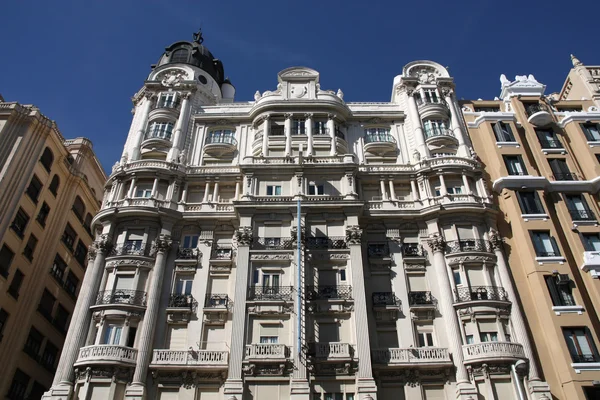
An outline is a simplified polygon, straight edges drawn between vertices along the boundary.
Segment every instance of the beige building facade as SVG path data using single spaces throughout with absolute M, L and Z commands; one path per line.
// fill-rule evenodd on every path
M 501 76 L 501 95 L 495 100 L 462 101 L 461 106 L 475 152 L 482 163 L 496 203 L 499 207 L 498 230 L 505 239 L 504 248 L 526 317 L 544 377 L 556 399 L 600 399 L 600 371 L 598 307 L 600 303 L 600 238 L 598 196 L 600 181 L 600 114 L 598 106 L 598 67 L 584 67 L 573 57 L 574 66 L 561 93 L 544 96 L 545 86 L 532 76 L 517 76 L 513 82 Z
M 91 142 L 83 137 L 65 141 L 54 122 L 46 117 L 34 106 L 5 101 L 0 97 L 0 218 L 0 397 L 10 399 L 39 399 L 51 384 L 85 272 L 88 247 L 92 242 L 91 220 L 98 210 L 106 177 L 93 151 Z

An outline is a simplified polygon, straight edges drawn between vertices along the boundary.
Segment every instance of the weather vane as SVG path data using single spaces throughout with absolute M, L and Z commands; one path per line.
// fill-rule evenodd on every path
M 202 44 L 204 40 L 202 35 L 202 31 L 200 27 L 198 31 L 199 32 L 194 33 L 193 36 L 193 41 L 199 44 Z

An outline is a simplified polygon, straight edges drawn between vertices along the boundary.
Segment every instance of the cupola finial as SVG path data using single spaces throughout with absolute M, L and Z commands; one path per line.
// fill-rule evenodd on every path
M 578 66 L 582 65 L 582 64 L 578 58 L 576 58 L 572 53 L 571 55 L 571 60 L 573 64 L 573 66 Z
M 202 34 L 202 30 L 200 27 L 197 32 L 193 34 L 193 41 L 199 44 L 202 44 L 204 40 Z

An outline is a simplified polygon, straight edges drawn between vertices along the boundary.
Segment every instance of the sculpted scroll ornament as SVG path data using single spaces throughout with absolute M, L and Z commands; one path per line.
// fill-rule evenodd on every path
M 445 242 L 441 235 L 437 233 L 429 236 L 430 237 L 426 240 L 429 246 L 432 250 L 434 252 L 443 252 L 445 248 Z
M 358 225 L 351 225 L 346 228 L 346 240 L 347 244 L 351 245 L 356 244 L 361 244 L 362 237 L 363 231 Z
M 250 246 L 253 240 L 253 234 L 252 227 L 246 226 L 244 227 L 240 227 L 235 233 L 235 238 L 238 244 L 238 245 L 245 246 Z

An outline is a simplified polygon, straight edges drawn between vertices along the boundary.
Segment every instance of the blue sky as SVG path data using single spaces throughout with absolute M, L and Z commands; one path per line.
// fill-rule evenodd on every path
M 65 138 L 85 136 L 93 141 L 96 152 L 106 170 L 119 158 L 131 120 L 131 97 L 139 88 L 166 46 L 177 40 L 191 40 L 192 33 L 202 26 L 206 45 L 224 64 L 225 72 L 237 88 L 236 101 L 252 100 L 254 92 L 275 89 L 277 71 L 296 65 L 305 65 L 320 71 L 322 89 L 343 89 L 346 101 L 390 101 L 392 78 L 400 73 L 404 64 L 417 59 L 430 59 L 449 67 L 456 82 L 458 98 L 492 98 L 500 92 L 499 74 L 504 73 L 511 79 L 517 74 L 534 74 L 537 80 L 548 86 L 547 93 L 559 91 L 571 65 L 569 54 L 573 53 L 585 64 L 600 65 L 597 25 L 587 16 L 600 15 L 600 0 L 571 3 L 574 9 L 568 10 L 564 1 L 465 0 L 451 1 L 355 1 L 321 0 L 291 1 L 110 0 L 34 1 L 4 1 L 2 7 L 3 56 L 0 62 L 0 92 L 6 100 L 37 105 L 46 116 L 56 120 Z

